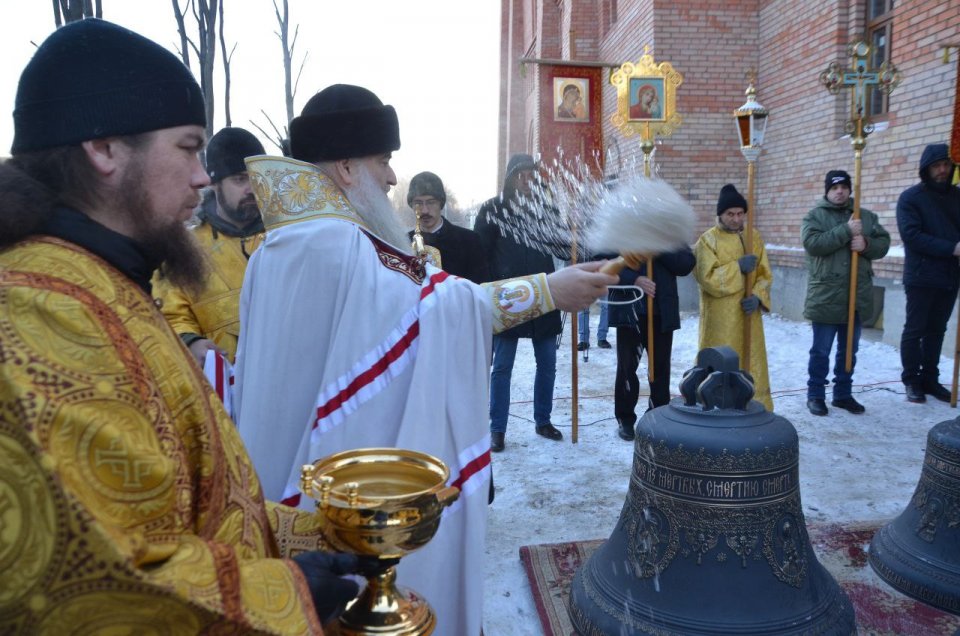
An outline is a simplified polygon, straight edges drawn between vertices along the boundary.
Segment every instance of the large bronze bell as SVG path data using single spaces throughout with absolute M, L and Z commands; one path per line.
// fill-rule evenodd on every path
M 910 596 L 949 612 L 960 614 L 960 418 L 936 424 L 929 432 L 921 476 L 914 494 L 905 511 L 875 534 L 870 545 L 869 562 L 878 575 L 893 587 Z
M 583 635 L 691 635 L 856 634 L 854 607 L 834 579 L 817 561 L 808 537 L 801 506 L 798 477 L 799 441 L 794 426 L 753 400 L 753 379 L 740 369 L 736 353 L 726 346 L 700 351 L 696 367 L 686 373 L 680 387 L 683 397 L 646 413 L 637 425 L 633 467 L 627 499 L 612 535 L 577 571 L 571 586 L 570 615 L 575 628 Z

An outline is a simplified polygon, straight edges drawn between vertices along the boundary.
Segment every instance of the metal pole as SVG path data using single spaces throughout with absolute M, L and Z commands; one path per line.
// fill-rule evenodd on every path
M 647 351 L 648 381 L 651 385 L 654 381 L 654 299 L 649 295 L 647 295 Z M 652 173 L 651 166 L 651 154 L 654 149 L 654 143 L 652 139 L 645 138 L 642 143 L 641 147 L 644 153 L 644 171 L 645 177 L 650 178 Z M 653 272 L 654 260 L 653 256 L 647 256 L 646 271 L 648 278 L 653 279 Z
M 960 379 L 960 313 L 957 313 L 957 333 L 955 338 L 954 355 L 954 365 L 950 406 L 955 409 L 957 405 L 958 379 Z
M 571 330 L 570 344 L 571 356 L 571 426 L 571 443 L 578 444 L 578 402 L 579 398 L 578 383 L 578 357 L 577 353 L 578 323 L 578 312 L 571 312 L 570 326 Z M 577 264 L 577 230 L 576 221 L 573 219 L 571 230 L 571 264 Z
M 853 342 L 856 305 L 858 264 L 859 253 L 851 250 L 850 271 L 850 281 L 848 307 L 847 339 L 845 357 L 845 369 L 848 373 L 852 371 Z M 855 221 L 860 219 L 860 192 L 862 157 L 862 152 L 867 140 L 863 134 L 863 116 L 858 116 L 856 120 L 856 135 L 852 140 L 855 153 L 854 157 L 855 161 L 854 194 L 854 203 L 852 217 Z
M 753 219 L 755 215 L 754 196 L 755 170 L 755 161 L 748 160 L 748 177 L 747 181 L 748 187 L 746 223 L 744 242 L 744 254 L 753 254 Z M 754 315 L 745 315 L 743 329 L 743 356 L 741 362 L 742 368 L 749 373 L 750 368 L 752 341 L 752 325 L 754 321 Z M 744 299 L 752 296 L 756 270 L 745 274 L 744 287 Z M 756 313 L 759 315 L 759 306 Z

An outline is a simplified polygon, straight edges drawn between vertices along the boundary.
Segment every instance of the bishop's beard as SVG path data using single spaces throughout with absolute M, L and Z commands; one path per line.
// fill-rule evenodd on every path
M 127 174 L 119 190 L 122 208 L 127 211 L 134 224 L 134 238 L 150 262 L 160 263 L 159 273 L 174 285 L 194 294 L 203 291 L 209 269 L 201 248 L 192 234 L 181 221 L 166 221 L 159 218 L 145 186 L 145 173 L 142 165 L 136 164 Z
M 356 185 L 345 190 L 345 194 L 361 218 L 368 226 L 371 232 L 394 247 L 406 254 L 412 254 L 409 237 L 389 199 L 377 183 L 367 166 L 358 163 L 358 180 Z

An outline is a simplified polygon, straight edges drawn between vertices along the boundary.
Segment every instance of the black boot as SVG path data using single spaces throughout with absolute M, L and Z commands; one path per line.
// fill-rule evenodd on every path
M 536 433 L 541 436 L 554 441 L 561 441 L 563 438 L 562 432 L 553 426 L 549 421 L 548 423 L 536 426 Z
M 832 400 L 831 404 L 835 407 L 843 409 L 853 414 L 863 414 L 865 411 L 865 407 L 857 401 L 852 396 L 844 398 Z
M 949 403 L 951 400 L 951 392 L 938 382 L 929 382 L 924 384 L 922 388 L 924 393 L 931 396 L 940 401 Z
M 490 448 L 492 452 L 502 452 L 505 447 L 505 432 L 491 432 L 491 446 Z
M 818 416 L 824 416 L 828 414 L 828 410 L 826 406 L 824 398 L 809 398 L 807 401 L 807 406 L 811 414 Z
M 922 386 L 915 384 L 906 384 L 906 394 L 908 402 L 917 403 L 922 403 L 926 402 L 926 398 Z
M 635 437 L 634 423 L 627 420 L 618 418 L 618 434 L 620 438 L 626 441 L 633 441 Z

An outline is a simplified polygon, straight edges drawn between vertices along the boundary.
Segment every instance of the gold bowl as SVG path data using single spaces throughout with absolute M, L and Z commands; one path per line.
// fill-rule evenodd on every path
M 323 535 L 332 547 L 339 551 L 383 560 L 384 566 L 367 574 L 367 587 L 340 618 L 332 632 L 342 634 L 431 634 L 435 625 L 435 616 L 426 601 L 413 592 L 395 586 L 395 560 L 423 546 L 433 538 L 439 526 L 443 509 L 459 497 L 459 488 L 446 486 L 450 471 L 442 461 L 425 453 L 393 448 L 366 448 L 338 453 L 302 467 L 300 488 L 303 493 L 317 501 L 317 513 Z

